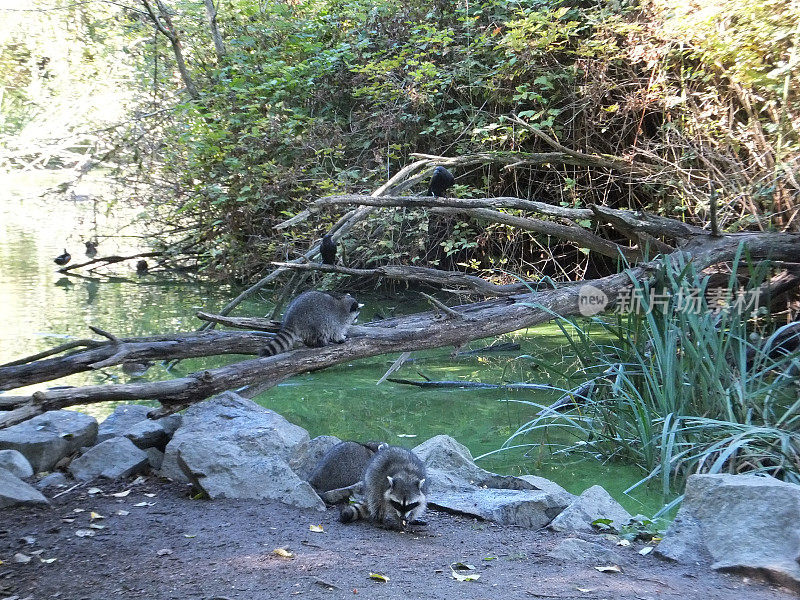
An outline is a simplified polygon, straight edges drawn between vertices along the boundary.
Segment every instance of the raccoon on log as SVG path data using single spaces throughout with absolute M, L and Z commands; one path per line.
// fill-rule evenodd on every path
M 291 350 L 296 341 L 301 341 L 308 347 L 321 347 L 330 343 L 344 343 L 349 328 L 355 321 L 362 306 L 351 296 L 311 290 L 303 293 L 293 300 L 285 311 L 280 330 L 260 352 L 260 356 L 270 356 Z
M 382 526 L 393 529 L 404 529 L 410 524 L 419 523 L 427 507 L 426 494 L 428 489 L 425 466 L 413 452 L 397 446 L 388 446 L 377 451 L 364 472 L 364 502 L 358 502 L 344 507 L 340 513 L 340 521 L 347 523 L 362 519 L 370 520 Z

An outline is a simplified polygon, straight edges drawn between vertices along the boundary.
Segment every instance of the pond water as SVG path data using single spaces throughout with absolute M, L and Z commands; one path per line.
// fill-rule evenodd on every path
M 218 310 L 240 291 L 227 286 L 209 285 L 155 273 L 137 277 L 134 261 L 115 266 L 112 277 L 93 275 L 82 270 L 79 277 L 61 275 L 52 260 L 66 248 L 76 261 L 86 261 L 84 240 L 99 239 L 98 256 L 131 253 L 144 249 L 133 223 L 138 210 L 118 203 L 110 209 L 95 199 L 100 192 L 89 186 L 88 197 L 40 196 L 42 189 L 57 182 L 39 174 L 3 178 L 4 195 L 0 199 L 0 364 L 39 352 L 69 340 L 96 337 L 88 328 L 90 324 L 119 336 L 138 336 L 175 331 L 192 331 L 201 324 L 194 316 L 197 309 Z M 380 440 L 411 447 L 437 434 L 449 434 L 467 446 L 475 457 L 498 449 L 517 428 L 532 419 L 539 408 L 527 403 L 550 404 L 559 394 L 553 392 L 449 389 L 428 390 L 387 382 L 375 385 L 398 355 L 386 355 L 356 361 L 319 372 L 298 376 L 254 398 L 258 403 L 272 409 L 316 435 L 329 434 L 345 439 Z M 459 380 L 497 383 L 522 381 L 560 385 L 560 380 L 542 364 L 559 362 L 565 349 L 561 332 L 552 324 L 501 336 L 498 340 L 520 343 L 520 350 L 501 354 L 486 353 L 452 358 L 449 347 L 417 353 L 394 376 L 408 379 Z M 642 476 L 636 467 L 549 454 L 547 445 L 566 441 L 550 434 L 546 439 L 524 438 L 537 446 L 495 453 L 479 461 L 482 467 L 505 474 L 537 474 L 554 480 L 575 494 L 594 484 L 601 484 L 631 512 L 652 515 L 663 505 L 658 491 L 643 489 L 630 496 L 622 493 Z M 359 322 L 365 323 L 378 313 L 400 315 L 426 309 L 417 296 L 358 298 L 366 304 Z M 118 367 L 75 375 L 49 384 L 8 392 L 15 395 L 55 385 L 81 385 L 131 381 Z M 155 365 L 142 378 L 152 381 L 234 361 L 236 357 L 185 360 L 168 373 L 162 365 Z M 263 316 L 271 311 L 272 290 L 265 290 L 262 295 L 236 308 L 235 316 Z M 101 419 L 114 410 L 111 402 L 79 408 Z M 496 340 L 478 340 L 462 350 L 484 347 Z

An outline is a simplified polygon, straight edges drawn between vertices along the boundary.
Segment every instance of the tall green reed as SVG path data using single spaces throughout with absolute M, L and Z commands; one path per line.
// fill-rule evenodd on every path
M 682 490 L 687 477 L 693 473 L 763 473 L 800 484 L 800 401 L 797 375 L 800 352 L 776 354 L 770 351 L 794 325 L 778 328 L 763 342 L 757 333 L 770 328 L 769 316 L 763 307 L 757 310 L 758 290 L 768 267 L 747 265 L 740 252 L 725 288 L 708 288 L 708 277 L 696 272 L 691 262 L 665 262 L 655 281 L 634 281 L 625 303 L 634 310 L 604 314 L 587 320 L 557 319 L 574 355 L 576 388 L 562 390 L 562 409 L 543 407 L 536 418 L 519 428 L 505 443 L 503 448 L 533 445 L 524 438 L 536 430 L 558 428 L 573 435 L 575 441 L 555 449 L 560 453 L 587 453 L 605 460 L 617 460 L 639 465 L 644 477 L 628 491 L 648 482 L 659 481 L 665 500 Z M 734 274 L 749 269 L 750 276 L 744 283 Z

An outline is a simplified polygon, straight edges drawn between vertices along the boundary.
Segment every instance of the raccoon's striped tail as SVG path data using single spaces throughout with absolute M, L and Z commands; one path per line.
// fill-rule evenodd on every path
M 289 330 L 282 329 L 271 339 L 267 345 L 262 348 L 259 352 L 260 356 L 271 356 L 291 350 L 296 340 L 295 334 Z
M 369 516 L 366 505 L 365 503 L 357 502 L 345 506 L 341 509 L 339 519 L 341 523 L 350 523 L 359 520 L 368 520 Z

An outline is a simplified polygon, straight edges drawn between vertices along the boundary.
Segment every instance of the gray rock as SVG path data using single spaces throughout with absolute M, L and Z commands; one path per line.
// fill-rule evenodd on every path
M 266 498 L 278 500 L 298 506 L 321 509 L 325 506 L 308 484 L 304 482 L 290 469 L 288 462 L 298 457 L 301 449 L 306 447 L 311 439 L 305 430 L 291 423 L 275 412 L 260 406 L 231 392 L 226 392 L 189 408 L 184 415 L 183 422 L 167 446 L 161 473 L 176 479 L 190 481 L 211 497 L 246 498 Z
M 487 487 L 499 489 L 533 490 L 538 489 L 533 485 L 517 477 L 499 475 L 485 470 L 476 465 L 468 448 L 451 437 L 446 435 L 438 435 L 417 446 L 413 450 L 425 464 L 430 478 L 429 487 L 431 493 L 444 492 L 450 492 L 456 490 L 467 490 L 476 487 Z
M 575 538 L 569 538 L 560 542 L 556 546 L 548 555 L 553 558 L 572 563 L 592 564 L 595 566 L 613 564 L 619 564 L 622 562 L 619 554 L 613 550 L 596 543 Z
M 600 486 L 596 485 L 587 489 L 550 523 L 550 528 L 557 531 L 596 532 L 598 531 L 590 524 L 599 518 L 611 519 L 614 527 L 618 529 L 630 521 L 631 515 Z
M 123 478 L 141 471 L 148 465 L 148 455 L 142 450 L 136 447 L 129 439 L 121 437 L 115 437 L 104 441 L 88 450 L 84 454 L 72 461 L 69 468 L 70 472 L 76 479 L 85 481 L 100 477 L 111 479 Z
M 4 508 L 19 505 L 47 505 L 49 502 L 40 492 L 14 475 L 6 469 L 0 468 L 0 508 Z
M 159 470 L 162 466 L 164 459 L 164 453 L 157 449 L 158 448 L 146 448 L 145 451 L 148 457 L 148 462 L 151 469 L 155 470 Z
M 164 449 L 168 441 L 168 436 L 162 424 L 158 420 L 145 419 L 134 424 L 123 433 L 123 436 L 129 439 L 138 447 L 142 449 L 153 448 Z
M 69 483 L 70 480 L 61 472 L 53 472 L 43 477 L 33 485 L 38 489 L 43 490 L 56 487 L 66 487 Z
M 714 569 L 762 573 L 769 578 L 791 587 L 800 588 L 800 486 L 765 477 L 717 474 L 713 475 L 693 475 L 688 479 L 681 508 L 656 550 L 660 556 L 685 563 L 711 561 Z
M 314 470 L 317 464 L 325 453 L 342 440 L 334 436 L 324 435 L 313 438 L 309 442 L 299 445 L 296 450 L 295 456 L 291 459 L 289 464 L 293 471 L 302 479 L 307 481 Z
M 91 446 L 95 441 L 98 429 L 97 421 L 93 417 L 76 411 L 59 410 L 48 412 L 21 423 L 0 431 L 0 449 L 14 449 L 23 454 L 30 463 L 35 472 L 50 471 L 56 463 L 84 446 Z
M 190 483 L 190 480 L 180 467 L 177 461 L 177 452 L 173 451 L 171 452 L 168 444 L 161 462 L 161 466 L 157 468 L 156 473 L 159 477 L 166 478 L 177 482 Z
M 142 449 L 156 447 L 162 450 L 179 426 L 182 420 L 182 416 L 178 414 L 165 416 L 159 419 L 150 419 L 146 416 L 153 408 L 148 406 L 133 404 L 118 405 L 114 412 L 100 424 L 97 440 L 98 443 L 114 437 L 127 437 Z
M 100 423 L 97 438 L 97 444 L 113 437 L 118 437 L 122 436 L 133 426 L 138 423 L 147 419 L 147 415 L 152 408 L 147 406 L 136 404 L 121 404 L 116 407 L 113 413 Z
M 433 505 L 449 511 L 471 515 L 503 524 L 511 524 L 525 527 L 536 528 L 545 526 L 570 503 L 573 497 L 553 484 L 553 492 L 544 491 L 534 484 L 521 478 L 497 475 L 476 466 L 467 448 L 449 436 L 441 435 L 430 439 L 416 447 L 413 451 L 425 462 L 429 486 L 428 502 Z
M 519 478 L 531 484 L 536 489 L 562 496 L 566 502 L 566 505 L 570 504 L 578 497 L 566 491 L 563 487 L 556 483 L 543 477 L 534 475 L 523 475 L 518 477 Z
M 168 415 L 156 420 L 156 422 L 160 423 L 167 434 L 168 438 L 172 439 L 171 438 L 176 430 L 180 427 L 183 418 L 181 414 L 171 414 L 173 415 Z
M 475 516 L 504 525 L 513 525 L 531 528 L 543 528 L 567 506 L 556 495 L 541 491 L 525 490 L 515 490 L 477 487 L 469 490 L 449 491 L 441 491 L 428 495 L 429 505 L 444 509 L 448 511 Z
M 17 477 L 23 479 L 33 475 L 33 469 L 29 461 L 19 451 L 10 449 L 0 450 L 0 467 L 5 469 Z
M 177 461 L 194 486 L 203 491 L 211 498 L 240 498 L 273 500 L 294 506 L 325 511 L 325 504 L 314 491 L 308 482 L 302 481 L 290 468 L 284 459 L 275 455 L 268 455 L 249 452 L 234 444 L 206 446 L 198 444 L 184 444 L 178 452 Z

